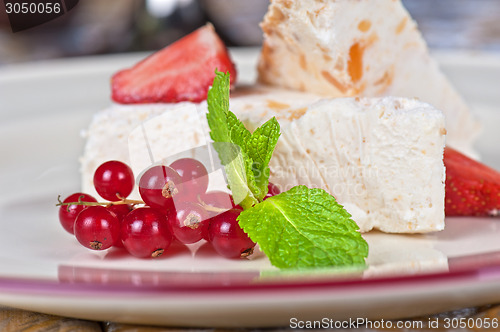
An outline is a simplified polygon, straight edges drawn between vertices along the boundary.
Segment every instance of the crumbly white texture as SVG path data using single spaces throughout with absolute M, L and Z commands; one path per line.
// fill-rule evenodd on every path
M 247 93 L 235 94 L 230 101 L 231 108 L 250 128 L 254 128 L 272 116 L 276 116 L 282 127 L 282 134 L 271 162 L 271 180 L 284 190 L 299 184 L 322 188 L 334 195 L 349 211 L 363 232 L 376 228 L 386 232 L 408 233 L 437 231 L 444 229 L 444 169 L 442 157 L 445 139 L 444 114 L 428 104 L 415 100 L 399 98 L 361 99 L 353 98 L 322 100 L 316 95 L 257 88 Z M 102 162 L 113 159 L 131 163 L 137 176 L 151 160 L 148 150 L 141 146 L 143 141 L 140 137 L 144 126 L 148 140 L 154 148 L 155 159 L 185 151 L 207 143 L 206 103 L 194 104 L 185 103 L 181 105 L 145 105 L 115 106 L 96 114 L 86 135 L 87 142 L 82 162 L 82 190 L 96 195 L 92 182 L 93 171 Z M 132 197 L 138 197 L 136 189 Z
M 282 126 L 282 133 L 271 162 L 271 181 L 284 190 L 299 184 L 322 188 L 331 193 L 351 214 L 363 232 L 376 228 L 385 232 L 420 233 L 444 229 L 444 183 L 445 171 L 442 159 L 446 133 L 443 114 L 428 104 L 412 99 L 386 97 L 382 98 L 342 98 L 319 101 L 299 111 L 303 115 Z M 278 119 L 287 118 L 289 114 L 297 115 L 296 109 L 279 112 Z
M 264 32 L 264 41 L 259 62 L 259 80 L 267 84 L 334 97 L 359 96 L 373 97 L 386 96 L 416 97 L 443 111 L 446 117 L 447 144 L 470 155 L 474 155 L 473 142 L 481 127 L 471 114 L 469 108 L 440 70 L 437 63 L 429 54 L 427 46 L 416 25 L 400 1 L 346 0 L 327 1 L 319 0 L 273 0 L 261 25 Z
M 206 144 L 205 133 L 199 124 L 200 122 L 196 107 L 189 103 L 174 104 L 114 105 L 109 108 L 95 114 L 89 128 L 84 132 L 83 136 L 86 140 L 83 156 L 81 158 L 82 190 L 94 196 L 99 197 L 93 185 L 93 175 L 98 166 L 109 160 L 120 160 L 131 166 L 137 178 L 145 168 L 153 163 L 161 161 L 164 157 L 177 154 L 189 149 Z M 140 198 L 136 187 L 130 197 L 136 199 Z M 147 137 L 142 136 L 145 132 Z

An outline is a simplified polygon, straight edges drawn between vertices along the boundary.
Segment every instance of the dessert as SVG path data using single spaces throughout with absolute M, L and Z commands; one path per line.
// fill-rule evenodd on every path
M 469 153 L 476 126 L 462 101 L 430 58 L 424 43 L 399 1 L 385 2 L 379 7 L 368 1 L 309 2 L 308 12 L 294 1 L 274 0 L 263 24 L 266 36 L 259 68 L 260 81 L 278 86 L 237 87 L 229 100 L 235 69 L 226 50 L 210 26 L 206 26 L 132 67 L 119 72 L 112 78 L 113 100 L 127 105 L 114 105 L 95 116 L 86 134 L 88 139 L 82 159 L 82 184 L 85 195 L 77 193 L 60 202 L 61 224 L 87 248 L 98 250 L 120 245 L 136 257 L 159 257 L 174 240 L 187 245 L 207 240 L 218 254 L 230 258 L 247 257 L 257 244 L 273 266 L 280 268 L 301 268 L 343 266 L 365 267 L 369 246 L 360 233 L 376 229 L 389 233 L 422 233 L 443 230 L 445 210 L 445 162 L 451 167 L 446 182 L 446 212 L 451 215 L 497 215 L 500 175 L 471 161 L 445 144 L 446 126 L 454 128 L 450 144 Z M 212 191 L 213 177 L 196 154 L 211 144 L 225 172 L 221 191 Z M 194 52 L 203 48 L 202 61 L 198 55 L 182 57 L 183 52 Z M 88 193 L 105 198 L 109 202 L 97 202 Z M 377 21 L 392 10 L 395 15 L 390 19 Z M 473 166 L 470 172 L 463 172 L 462 162 Z M 228 67 L 226 75 L 219 71 L 218 63 Z M 413 92 L 430 103 L 410 97 Z M 370 12 L 370 20 L 357 16 Z M 209 89 L 208 78 L 214 77 L 213 86 Z M 463 126 L 464 133 L 457 133 L 457 126 Z M 321 46 L 326 39 L 331 49 Z M 207 44 L 200 36 L 210 36 Z M 311 21 L 303 26 L 305 15 Z M 330 26 L 331 17 L 339 19 Z M 390 26 L 400 18 L 398 27 Z M 109 170 L 115 176 L 104 176 Z
M 220 195 L 209 191 L 209 174 L 203 162 L 189 158 L 179 158 L 167 166 L 166 160 L 149 166 L 137 179 L 141 200 L 132 200 L 124 196 L 129 190 L 132 179 L 128 166 L 120 161 L 108 161 L 99 166 L 94 175 L 94 187 L 101 196 L 109 198 L 109 202 L 92 202 L 93 198 L 84 201 L 85 195 L 78 196 L 78 201 L 59 200 L 60 211 L 68 211 L 74 206 L 85 206 L 74 220 L 74 235 L 83 246 L 95 250 L 103 250 L 121 245 L 131 255 L 142 258 L 155 258 L 161 256 L 168 248 L 174 238 L 184 244 L 196 243 L 205 239 L 219 255 L 229 258 L 247 257 L 253 253 L 253 249 L 257 242 L 273 266 L 280 268 L 302 268 L 344 266 L 365 267 L 368 247 L 351 215 L 325 190 L 298 185 L 284 192 L 273 195 L 274 185 L 269 182 L 269 163 L 281 133 L 278 121 L 273 117 L 250 133 L 238 117 L 229 110 L 229 75 L 217 71 L 212 88 L 208 92 L 206 118 L 214 148 L 226 172 L 233 208 L 228 209 L 220 204 Z M 131 207 L 128 213 L 117 213 L 110 208 L 121 205 Z M 60 220 L 63 225 L 67 224 L 66 220 Z M 212 197 L 207 203 L 203 200 Z
M 445 174 L 442 157 L 446 133 L 443 114 L 430 105 L 413 99 L 386 97 L 382 98 L 351 98 L 325 99 L 299 109 L 290 109 L 268 114 L 264 117 L 276 116 L 282 127 L 282 134 L 270 163 L 271 181 L 284 190 L 298 184 L 322 188 L 331 193 L 353 216 L 361 230 L 365 232 L 374 228 L 387 232 L 420 233 L 444 229 L 444 187 L 443 182 Z
M 312 1 L 273 0 L 262 24 L 265 39 L 258 67 L 260 81 L 278 87 L 258 86 L 234 89 L 229 103 L 231 109 L 251 131 L 272 117 L 276 117 L 283 131 L 270 164 L 270 180 L 283 191 L 297 185 L 322 188 L 336 197 L 348 210 L 364 232 L 375 228 L 387 232 L 420 233 L 444 229 L 444 186 L 445 172 L 442 159 L 446 133 L 446 144 L 470 153 L 477 126 L 465 104 L 447 80 L 429 54 L 426 45 L 412 20 L 399 1 L 386 1 L 376 4 L 372 1 Z M 128 99 L 157 91 L 166 77 L 178 72 L 171 60 L 186 50 L 194 50 L 200 43 L 200 33 L 211 37 L 216 61 L 223 49 L 211 26 L 206 26 L 134 66 L 115 75 L 113 79 L 113 99 L 119 102 L 144 103 L 140 105 L 114 105 L 96 115 L 87 133 L 87 142 L 82 160 L 82 184 L 84 192 L 96 195 L 91 180 L 98 165 L 112 159 L 128 162 L 137 175 L 152 164 L 173 155 L 210 143 L 206 119 L 207 103 L 200 98 L 178 98 L 163 90 L 167 97 Z M 231 63 L 229 55 L 222 52 L 223 63 Z M 147 103 L 185 100 L 176 104 Z M 125 87 L 121 84 L 123 75 L 130 84 Z M 144 80 L 144 72 L 151 73 L 151 80 Z M 359 95 L 372 98 L 339 98 Z M 137 187 L 130 197 L 139 198 Z M 192 80 L 192 71 L 185 74 Z
M 322 188 L 335 196 L 340 203 L 346 207 L 363 232 L 375 228 L 388 232 L 426 232 L 444 229 L 444 170 L 442 157 L 446 134 L 443 114 L 428 104 L 412 99 L 386 97 L 378 99 L 356 98 L 326 99 L 314 102 L 318 96 L 271 89 L 257 89 L 230 99 L 231 110 L 252 130 L 275 115 L 283 130 L 270 163 L 271 179 L 283 191 L 297 185 Z M 135 174 L 139 174 L 151 164 L 150 152 L 158 159 L 207 144 L 206 103 L 195 104 L 115 106 L 96 115 L 87 133 L 88 139 L 82 162 L 82 191 L 95 195 L 92 182 L 95 167 L 107 160 L 117 159 L 131 164 Z M 151 151 L 144 144 L 134 144 L 134 131 L 142 135 L 144 127 Z M 153 120 L 140 126 L 147 117 Z M 105 142 L 117 142 L 111 146 Z
M 274 86 L 310 92 L 332 97 L 364 96 L 368 97 L 385 96 L 416 97 L 443 111 L 446 117 L 447 145 L 474 156 L 473 143 L 480 127 L 463 100 L 440 70 L 436 62 L 429 54 L 426 44 L 412 19 L 399 0 L 394 1 L 350 0 L 331 1 L 309 0 L 273 0 L 261 25 L 264 32 L 264 40 L 258 68 L 260 82 Z

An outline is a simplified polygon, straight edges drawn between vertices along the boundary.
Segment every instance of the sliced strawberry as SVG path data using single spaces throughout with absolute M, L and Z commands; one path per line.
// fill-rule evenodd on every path
M 497 215 L 500 210 L 500 172 L 493 169 L 477 161 L 473 160 L 451 148 L 447 147 L 444 153 L 444 162 L 446 169 L 445 206 L 445 212 L 447 216 L 480 216 Z
M 112 99 L 117 102 L 126 104 L 139 103 L 157 103 L 161 102 L 172 103 L 183 101 L 199 102 L 206 99 L 207 92 L 214 79 L 216 70 L 230 73 L 231 85 L 236 81 L 236 71 L 225 46 L 216 33 L 212 25 L 208 24 L 141 61 L 131 68 L 120 71 L 112 77 Z

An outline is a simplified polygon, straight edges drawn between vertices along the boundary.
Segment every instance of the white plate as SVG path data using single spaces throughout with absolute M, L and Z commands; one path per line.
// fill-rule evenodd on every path
M 106 253 L 86 251 L 59 226 L 55 204 L 58 194 L 66 195 L 79 190 L 78 159 L 84 146 L 79 132 L 87 126 L 93 113 L 109 104 L 109 76 L 116 70 L 134 63 L 143 54 L 65 60 L 0 68 L 0 75 L 0 255 L 0 304 L 31 310 L 81 318 L 133 323 L 214 327 L 289 326 L 290 319 L 317 320 L 326 317 L 338 320 L 353 318 L 384 319 L 405 317 L 500 301 L 500 220 L 485 218 L 448 218 L 445 232 L 425 235 L 390 235 L 374 232 L 365 235 L 370 245 L 369 268 L 362 273 L 342 273 L 338 271 L 327 271 L 320 274 L 281 274 L 274 269 L 262 254 L 248 261 L 219 259 L 206 245 L 194 254 L 185 247 L 174 247 L 163 259 L 143 260 L 132 258 L 117 250 Z M 487 163 L 500 169 L 500 153 L 495 146 L 500 136 L 496 128 L 500 122 L 500 112 L 495 110 L 500 103 L 500 57 L 481 54 L 437 54 L 444 68 L 486 126 L 477 146 Z M 256 50 L 232 50 L 243 82 L 253 82 Z

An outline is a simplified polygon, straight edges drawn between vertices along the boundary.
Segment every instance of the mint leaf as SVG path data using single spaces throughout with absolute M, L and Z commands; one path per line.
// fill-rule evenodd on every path
M 252 135 L 248 129 L 244 125 L 236 116 L 232 111 L 228 111 L 226 118 L 228 128 L 230 132 L 230 139 L 232 143 L 239 145 L 243 151 L 248 151 L 247 145 Z
M 217 71 L 212 86 L 208 93 L 207 100 L 208 110 L 207 119 L 210 130 L 210 136 L 214 142 L 223 142 L 236 144 L 240 149 L 241 155 L 237 156 L 232 148 L 225 145 L 220 145 L 216 149 L 228 176 L 228 182 L 236 202 L 243 201 L 239 204 L 244 208 L 248 208 L 256 204 L 264 198 L 268 191 L 269 175 L 269 163 L 280 134 L 280 127 L 278 122 L 274 117 L 255 130 L 253 134 L 249 132 L 241 121 L 229 109 L 229 75 Z M 231 151 L 220 151 L 226 148 Z
M 335 198 L 322 189 L 310 189 L 304 186 L 297 186 L 284 193 L 271 197 L 249 209 L 243 211 L 238 218 L 239 224 L 250 237 L 254 241 L 258 243 L 273 265 L 279 268 L 297 268 L 363 265 L 368 254 L 368 245 L 359 232 L 359 228 L 345 209 L 336 202 Z
M 235 114 L 229 111 L 227 115 L 227 120 L 230 133 L 230 138 L 233 143 L 241 147 L 242 151 L 251 159 L 251 163 L 247 164 L 247 174 L 251 169 L 253 176 L 247 177 L 253 181 L 249 183 L 249 187 L 253 194 L 258 200 L 262 200 L 267 193 L 268 189 L 269 177 L 270 171 L 268 166 L 274 150 L 280 135 L 280 125 L 274 117 L 255 130 L 253 134 L 249 132 L 241 121 L 237 118 Z
M 253 162 L 251 158 L 248 154 L 247 144 L 250 140 L 251 134 L 246 128 L 242 122 L 237 118 L 235 114 L 230 111 L 227 114 L 227 122 L 229 131 L 230 141 L 241 149 L 241 161 L 243 165 L 244 173 L 246 177 L 237 183 L 230 185 L 235 202 L 244 208 L 248 208 L 258 203 L 258 199 L 255 194 L 259 192 L 259 189 L 256 184 L 255 177 L 253 170 Z M 241 182 L 245 179 L 245 183 Z M 244 184 L 245 186 L 241 188 Z
M 220 72 L 216 72 L 212 87 L 208 92 L 207 101 L 208 110 L 207 117 L 207 121 L 210 128 L 210 135 L 214 142 L 214 147 L 218 154 L 225 169 L 229 186 L 233 196 L 234 201 L 245 209 L 257 204 L 258 200 L 255 196 L 256 187 L 254 174 L 252 170 L 253 162 L 246 152 L 242 143 L 250 134 L 243 125 L 229 109 L 229 74 L 224 74 Z
M 207 95 L 207 104 L 208 108 L 207 119 L 210 130 L 210 136 L 214 142 L 230 142 L 229 131 L 226 118 L 229 110 L 229 94 L 230 86 L 229 73 L 224 74 L 224 73 L 216 71 L 216 75 L 214 79 L 213 84 Z
M 222 142 L 214 142 L 213 145 L 218 154 L 225 171 L 228 183 L 231 190 L 234 202 L 244 208 L 248 208 L 259 202 L 257 200 L 253 195 L 251 189 L 249 188 L 249 184 L 255 183 L 251 169 L 251 160 L 241 151 L 240 147 L 232 143 Z M 251 170 L 248 173 L 247 170 Z
M 246 149 L 249 156 L 253 161 L 252 167 L 258 191 L 254 192 L 257 198 L 261 200 L 264 198 L 268 191 L 269 175 L 270 175 L 269 164 L 274 150 L 280 136 L 280 126 L 275 117 L 273 117 L 253 132 L 247 144 L 247 148 Z

